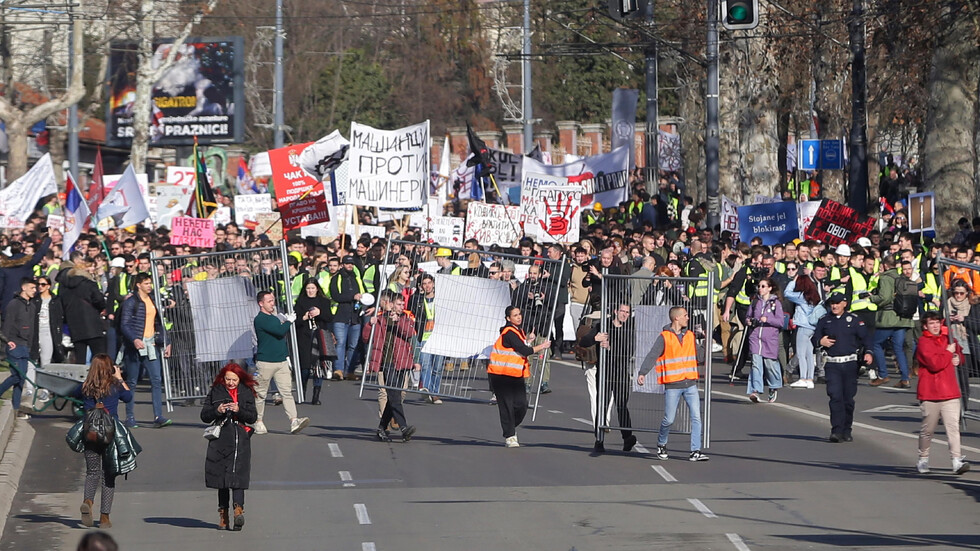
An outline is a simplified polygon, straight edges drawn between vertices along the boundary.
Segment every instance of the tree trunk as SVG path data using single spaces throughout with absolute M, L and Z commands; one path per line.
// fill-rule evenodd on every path
M 748 55 L 739 62 L 745 69 L 740 92 L 739 137 L 740 148 L 743 153 L 744 192 L 748 200 L 752 201 L 756 195 L 767 196 L 777 195 L 780 175 L 779 165 L 778 100 L 778 72 L 774 48 L 776 41 L 774 28 L 760 26 L 759 31 L 771 35 L 764 39 L 755 38 L 748 40 L 747 48 L 738 50 Z M 767 12 L 769 4 L 763 2 L 760 6 L 760 17 L 763 21 L 768 20 Z
M 743 170 L 744 163 L 738 131 L 740 122 L 739 90 L 745 70 L 741 63 L 745 56 L 738 51 L 746 45 L 744 39 L 736 39 L 721 44 L 719 54 L 719 188 L 721 194 L 727 196 L 738 204 L 747 204 L 744 192 L 745 174 Z
M 946 31 L 939 36 L 928 81 L 929 100 L 926 121 L 925 144 L 923 151 L 923 178 L 927 189 L 935 190 L 937 214 L 936 218 L 937 234 L 948 240 L 955 231 L 957 220 L 961 217 L 972 218 L 977 198 L 977 160 L 978 89 L 980 56 L 970 20 L 964 17 L 948 16 Z
M 815 36 L 814 53 L 812 74 L 815 85 L 814 108 L 818 126 L 818 139 L 841 139 L 845 134 L 845 128 L 850 122 L 850 93 L 847 42 L 847 30 L 840 18 L 840 14 L 850 12 L 850 6 L 842 0 L 823 0 L 816 3 L 819 21 L 835 22 L 821 25 L 823 33 Z M 823 196 L 844 204 L 844 187 L 843 170 L 827 170 L 820 173 L 820 178 Z M 824 34 L 837 38 L 840 43 L 836 43 Z
M 50 137 L 49 148 L 55 179 L 59 190 L 65 190 L 65 172 L 63 168 L 66 157 L 66 147 L 68 134 L 67 127 L 64 129 L 50 129 Z
M 693 198 L 696 205 L 706 200 L 705 181 L 704 128 L 701 122 L 705 120 L 705 107 L 704 103 L 705 93 L 705 73 L 699 68 L 695 67 L 696 73 L 692 74 L 688 72 L 693 66 L 672 58 L 667 64 L 678 86 L 679 114 L 681 121 L 678 125 L 678 132 L 680 136 L 684 176 L 687 194 Z
M 17 119 L 5 119 L 9 147 L 6 177 L 8 184 L 14 181 L 26 172 L 28 168 L 28 148 L 29 142 L 28 135 L 28 131 L 32 123 L 26 124 L 22 116 Z

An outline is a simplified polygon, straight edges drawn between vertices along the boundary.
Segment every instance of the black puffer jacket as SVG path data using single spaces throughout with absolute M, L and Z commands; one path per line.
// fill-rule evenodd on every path
M 250 459 L 251 455 L 250 440 L 251 431 L 245 429 L 242 423 L 252 424 L 258 420 L 254 394 L 248 387 L 241 384 L 238 388 L 238 401 L 240 410 L 237 414 L 229 412 L 222 414 L 218 414 L 217 407 L 224 403 L 233 402 L 230 393 L 222 383 L 213 387 L 205 399 L 201 414 L 201 420 L 209 424 L 220 418 L 227 418 L 228 422 L 223 427 L 218 439 L 209 441 L 205 466 L 205 480 L 207 488 L 224 489 L 248 489 L 250 480 Z
M 60 271 L 56 279 L 60 285 L 59 294 L 63 303 L 64 315 L 72 340 L 77 341 L 101 337 L 105 335 L 106 328 L 102 313 L 106 306 L 106 301 L 95 280 L 87 271 L 72 267 Z

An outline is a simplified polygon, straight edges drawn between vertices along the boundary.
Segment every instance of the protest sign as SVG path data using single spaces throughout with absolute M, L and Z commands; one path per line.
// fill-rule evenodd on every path
M 211 217 L 216 223 L 216 224 L 223 225 L 229 224 L 232 220 L 232 209 L 227 206 L 219 206 L 213 213 Z
M 352 225 L 348 227 L 354 230 L 352 233 L 355 240 L 366 234 L 371 237 L 384 238 L 386 235 L 386 228 L 382 226 L 366 225 L 358 225 L 355 230 Z
M 63 233 L 64 233 L 65 229 L 65 216 L 55 215 L 47 215 L 46 225 L 48 229 L 55 229 Z
M 721 203 L 722 207 L 721 212 L 721 230 L 732 232 L 737 237 L 739 233 L 738 205 L 726 196 L 723 195 Z
M 494 244 L 509 247 L 521 237 L 518 222 L 520 206 L 507 206 L 475 202 L 468 204 L 464 239 L 476 239 L 480 245 L 487 247 Z
M 273 244 L 277 244 L 283 239 L 283 226 L 281 216 L 277 213 L 258 213 L 256 216 L 256 228 L 255 230 L 258 235 L 265 234 L 269 237 Z
M 913 232 L 928 231 L 934 231 L 935 207 L 935 197 L 934 192 L 919 193 L 910 194 L 908 198 L 908 215 L 909 231 Z
M 806 238 L 815 239 L 834 247 L 843 244 L 855 243 L 858 238 L 868 236 L 873 228 L 876 219 L 859 215 L 855 210 L 849 207 L 828 199 L 823 199 L 813 218 L 812 222 L 806 232 Z
M 348 167 L 348 190 L 346 200 L 348 204 L 387 208 L 409 208 L 422 206 L 426 199 L 430 177 L 429 142 L 429 120 L 419 124 L 391 131 L 377 129 L 355 122 L 351 122 L 351 134 Z
M 256 221 L 256 215 L 260 213 L 268 213 L 272 212 L 271 198 L 270 194 L 250 194 L 246 195 L 235 195 L 234 199 L 235 211 L 235 222 L 240 226 L 244 225 L 246 220 L 252 221 Z
M 519 221 L 524 230 L 525 235 L 534 236 L 538 234 L 536 221 L 538 217 L 538 204 L 537 200 L 539 189 L 543 186 L 562 186 L 568 183 L 567 177 L 536 173 L 528 173 L 522 184 L 521 190 L 520 211 Z
M 446 246 L 457 247 L 461 247 L 463 243 L 463 238 L 465 222 L 464 219 L 456 217 L 433 216 L 423 228 L 423 238 L 428 242 Z
M 187 210 L 190 201 L 193 195 L 194 188 L 185 186 L 173 185 L 167 185 L 157 184 L 156 189 L 157 224 L 166 227 L 170 227 L 173 217 L 178 216 L 182 216 Z
M 796 205 L 793 201 L 752 205 L 743 205 L 738 208 L 738 215 L 741 241 L 748 242 L 755 237 L 761 238 L 764 245 L 782 244 L 794 239 L 799 235 Z
M 171 244 L 176 245 L 188 245 L 195 247 L 212 248 L 215 244 L 215 221 L 212 219 L 206 219 L 178 216 L 171 219 Z
M 582 199 L 582 186 L 558 185 L 540 186 L 537 198 L 538 207 L 535 219 L 530 225 L 534 226 L 540 243 L 570 243 L 578 241 L 581 221 L 580 211 Z
M 797 204 L 799 235 L 800 240 L 805 239 L 805 234 L 811 223 L 813 218 L 821 204 L 821 201 L 806 201 Z
M 196 182 L 196 172 L 194 167 L 168 166 L 166 173 L 166 184 L 187 187 L 193 187 Z
M 30 215 L 41 198 L 58 192 L 55 180 L 50 154 L 48 152 L 26 173 L 0 191 L 0 227 L 18 228 L 24 227 L 24 223 Z
M 629 161 L 628 147 L 624 146 L 607 153 L 591 156 L 561 165 L 547 165 L 528 157 L 523 157 L 522 186 L 526 186 L 530 174 L 541 174 L 566 177 L 570 185 L 581 185 L 583 189 L 582 208 L 591 207 L 595 201 L 606 205 L 616 205 L 626 200 L 629 180 L 627 168 Z
M 288 230 L 329 220 L 329 213 L 326 207 L 327 202 L 323 185 L 299 166 L 299 153 L 310 144 L 301 144 L 268 151 L 272 169 L 274 186 L 279 211 L 282 216 L 283 227 Z

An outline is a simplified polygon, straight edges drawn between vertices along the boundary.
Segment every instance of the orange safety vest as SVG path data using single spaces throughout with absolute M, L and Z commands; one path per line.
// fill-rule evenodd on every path
M 527 358 L 512 349 L 508 348 L 503 345 L 503 337 L 509 332 L 514 332 L 520 337 L 522 341 L 526 341 L 526 337 L 523 331 L 512 326 L 507 326 L 503 330 L 494 345 L 489 358 L 488 371 L 489 374 L 503 375 L 514 377 L 530 377 L 529 363 Z
M 683 342 L 678 341 L 677 335 L 673 331 L 665 330 L 661 333 L 665 346 L 663 354 L 657 359 L 656 368 L 659 384 L 675 383 L 685 380 L 697 380 L 698 378 L 695 338 L 691 331 L 687 331 L 683 338 Z

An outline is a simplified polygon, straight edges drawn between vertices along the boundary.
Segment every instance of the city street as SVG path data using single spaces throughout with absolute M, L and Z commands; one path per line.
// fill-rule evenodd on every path
M 715 366 L 710 462 L 687 462 L 687 437 L 672 435 L 667 462 L 655 458 L 656 434 L 639 432 L 640 447 L 623 454 L 618 431 L 607 434 L 605 455 L 593 457 L 586 388 L 581 370 L 570 362 L 556 362 L 552 371 L 552 394 L 542 396 L 537 417 L 519 429 L 520 449 L 504 448 L 495 406 L 450 402 L 430 406 L 409 395 L 405 414 L 419 430 L 411 442 L 380 443 L 374 438 L 378 407 L 372 391 L 359 400 L 354 382 L 325 382 L 324 406 L 299 406 L 313 421 L 300 435 L 289 435 L 283 408 L 270 406 L 265 411 L 270 433 L 252 438 L 252 484 L 246 495 L 246 525 L 241 533 L 217 531 L 216 493 L 203 486 L 205 444 L 198 408 L 180 407 L 173 412 L 174 425 L 165 429 L 140 428 L 134 433 L 144 448 L 137 470 L 127 480 L 118 479 L 111 531 L 123 550 L 289 550 L 630 549 L 951 549 L 980 547 L 980 468 L 959 477 L 952 475 L 945 442 L 932 445 L 932 475 L 919 475 L 914 468 L 919 417 L 914 390 L 859 386 L 854 443 L 829 444 L 826 396 L 821 385 L 814 390 L 783 389 L 776 404 L 752 404 L 745 399 L 744 384 L 728 385 L 726 365 Z M 39 415 L 29 421 L 37 434 L 0 545 L 0 549 L 20 551 L 74 549 L 83 532 L 77 511 L 82 499 L 83 460 L 64 445 L 68 417 Z M 980 421 L 971 420 L 962 438 L 967 459 L 980 460 Z M 141 421 L 150 417 L 149 390 L 139 387 L 137 415 Z

